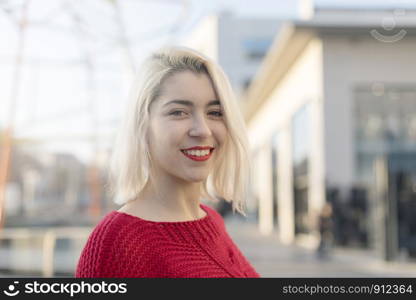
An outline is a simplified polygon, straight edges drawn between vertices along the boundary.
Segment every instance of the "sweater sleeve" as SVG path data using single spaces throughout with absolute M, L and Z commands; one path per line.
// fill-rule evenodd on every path
M 115 260 L 114 253 L 111 248 L 111 246 L 108 235 L 108 232 L 105 227 L 98 225 L 91 234 L 88 239 L 81 253 L 75 273 L 75 277 L 89 278 L 112 277 L 111 270 L 111 264 L 110 262 Z

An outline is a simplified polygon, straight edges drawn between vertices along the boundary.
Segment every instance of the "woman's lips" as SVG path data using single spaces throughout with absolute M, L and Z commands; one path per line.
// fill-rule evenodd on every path
M 195 161 L 204 161 L 208 160 L 211 156 L 211 155 L 214 150 L 214 148 L 212 148 L 207 155 L 203 156 L 198 156 L 187 153 L 183 150 L 180 151 L 184 154 L 184 155 L 190 159 L 194 160 Z

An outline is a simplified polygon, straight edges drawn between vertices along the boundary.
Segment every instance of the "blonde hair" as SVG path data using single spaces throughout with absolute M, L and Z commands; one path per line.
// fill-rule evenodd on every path
M 227 77 L 219 65 L 204 55 L 190 48 L 173 46 L 162 48 L 150 55 L 143 63 L 136 80 L 130 92 L 130 97 L 123 123 L 118 132 L 110 161 L 110 191 L 116 203 L 121 205 L 136 198 L 151 177 L 150 171 L 151 157 L 147 141 L 150 107 L 151 103 L 160 95 L 162 86 L 167 77 L 179 72 L 188 70 L 197 73 L 205 73 L 210 77 L 222 107 L 227 133 L 226 141 L 219 151 L 211 173 L 204 181 L 201 188 L 201 195 L 213 201 L 218 201 L 218 196 L 231 203 L 233 208 L 244 215 L 250 168 L 248 149 L 248 142 L 244 120 Z

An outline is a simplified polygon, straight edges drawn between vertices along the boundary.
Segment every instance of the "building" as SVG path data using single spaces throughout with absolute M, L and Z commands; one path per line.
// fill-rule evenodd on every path
M 409 215 L 416 213 L 416 104 L 416 11 L 326 8 L 317 8 L 309 20 L 289 21 L 283 24 L 245 96 L 244 111 L 248 127 L 254 162 L 252 192 L 258 211 L 260 229 L 265 235 L 277 230 L 284 243 L 301 242 L 315 248 L 318 241 L 317 217 L 325 202 L 332 202 L 338 223 L 338 235 L 344 237 L 346 245 L 381 249 L 385 258 L 397 256 L 398 251 L 416 255 L 416 224 Z
M 203 18 L 193 31 L 186 36 L 179 44 L 196 49 L 201 52 L 210 57 L 220 64 L 230 79 L 232 85 L 239 99 L 251 81 L 259 66 L 263 58 L 267 52 L 279 28 L 280 23 L 278 19 L 268 18 L 269 19 L 257 18 L 237 17 L 228 11 L 218 15 L 210 15 Z
M 98 152 L 96 156 L 98 183 L 92 182 L 89 166 L 83 163 L 74 155 L 66 153 L 50 153 L 37 149 L 33 144 L 26 148 L 22 145 L 14 145 L 9 180 L 6 187 L 6 201 L 5 205 L 6 221 L 6 226 L 10 227 L 17 226 L 31 226 L 71 224 L 88 224 L 96 221 L 92 215 L 91 206 L 93 195 L 92 184 L 98 185 L 100 202 L 99 209 L 105 211 L 113 207 L 106 189 L 107 180 L 105 170 L 105 163 L 108 159 L 108 152 Z

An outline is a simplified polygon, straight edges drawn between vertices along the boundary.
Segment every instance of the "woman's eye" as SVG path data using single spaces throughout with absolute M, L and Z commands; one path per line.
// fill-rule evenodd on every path
M 223 115 L 221 111 L 213 111 L 209 112 L 209 114 L 214 116 L 217 117 L 222 117 Z
M 183 111 L 176 110 L 178 111 L 174 111 L 169 114 L 171 115 L 178 116 L 182 116 L 182 114 L 185 114 L 185 112 Z

